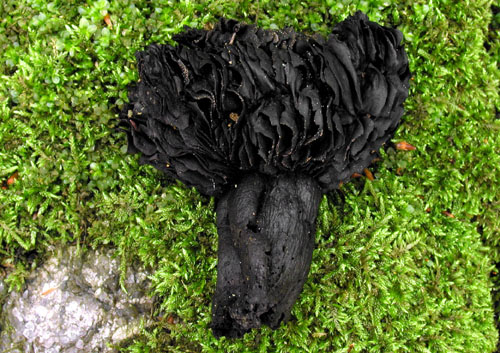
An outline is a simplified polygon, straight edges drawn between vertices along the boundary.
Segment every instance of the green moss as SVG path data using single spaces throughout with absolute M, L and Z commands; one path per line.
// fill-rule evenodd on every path
M 29 268 L 35 266 L 49 245 L 72 241 L 84 246 L 114 245 L 125 263 L 138 259 L 153 269 L 152 292 L 158 300 L 157 323 L 122 351 L 137 352 L 326 352 L 493 352 L 497 338 L 493 316 L 492 287 L 500 285 L 489 277 L 500 258 L 500 187 L 500 121 L 495 116 L 500 108 L 498 58 L 498 16 L 492 18 L 491 1 L 464 2 L 442 1 L 213 1 L 20 1 L 6 0 L 0 6 L 0 177 L 5 189 L 0 189 L 0 254 L 11 288 L 20 287 Z M 148 166 L 138 166 L 137 157 L 125 154 L 126 137 L 114 130 L 118 109 L 126 99 L 126 85 L 137 78 L 134 53 L 151 42 L 166 42 L 185 25 L 200 27 L 212 25 L 218 16 L 226 16 L 272 28 L 291 26 L 300 31 L 328 33 L 335 24 L 359 8 L 373 19 L 402 29 L 414 77 L 403 123 L 394 139 L 416 145 L 417 151 L 397 151 L 389 145 L 383 153 L 373 181 L 357 180 L 323 199 L 318 220 L 317 243 L 312 268 L 301 297 L 293 310 L 294 319 L 274 332 L 266 328 L 250 333 L 240 340 L 214 339 L 210 332 L 210 297 L 214 290 L 216 274 L 216 235 L 213 201 L 180 184 L 167 180 Z M 16 171 L 19 176 L 11 186 L 5 183 Z M 169 324 L 168 315 L 178 317 L 179 323 Z M 103 19 L 109 13 L 112 29 Z

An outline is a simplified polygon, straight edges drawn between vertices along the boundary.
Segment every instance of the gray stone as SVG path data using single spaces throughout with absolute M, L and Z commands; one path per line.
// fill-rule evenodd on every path
M 130 263 L 124 283 L 127 293 L 120 287 L 120 261 L 112 256 L 113 250 L 90 250 L 83 255 L 78 255 L 75 247 L 66 247 L 60 249 L 40 267 L 31 273 L 26 282 L 25 288 L 19 292 L 11 292 L 4 303 L 0 320 L 0 352 L 46 353 L 59 352 L 114 352 L 108 344 L 116 344 L 138 333 L 142 324 L 148 325 L 150 312 L 152 308 L 152 300 L 147 294 L 149 284 L 148 274 L 144 269 Z

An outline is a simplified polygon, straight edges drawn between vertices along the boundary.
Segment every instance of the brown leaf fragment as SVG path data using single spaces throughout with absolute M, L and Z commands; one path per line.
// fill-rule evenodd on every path
M 42 296 L 45 296 L 53 292 L 58 288 L 56 287 L 52 287 L 41 293 Z
M 203 27 L 205 30 L 210 31 L 214 29 L 214 24 L 210 22 L 208 22 L 204 24 Z
M 451 212 L 447 211 L 442 211 L 442 214 L 446 216 L 451 218 L 455 218 L 455 217 Z
M 171 325 L 173 325 L 177 324 L 179 320 L 178 319 L 174 314 L 169 314 L 166 319 L 167 323 Z
M 362 175 L 358 173 L 353 173 L 351 177 L 352 178 L 358 178 L 362 177 Z
M 106 14 L 104 17 L 104 21 L 108 27 L 109 29 L 113 29 L 113 25 L 109 14 Z
M 416 150 L 416 147 L 404 141 L 403 141 L 396 143 L 396 149 L 398 150 L 402 150 L 411 151 Z
M 371 181 L 373 181 L 375 179 L 373 175 L 369 169 L 367 167 L 366 169 L 365 167 L 364 172 L 368 180 L 369 179 Z
M 230 119 L 234 121 L 235 122 L 237 122 L 239 117 L 240 116 L 236 113 L 232 112 L 229 115 Z
M 13 184 L 14 184 L 14 183 L 18 177 L 19 176 L 18 172 L 16 172 L 10 176 L 7 181 L 7 185 L 9 185 L 9 186 Z
M 230 40 L 229 45 L 233 45 L 236 35 L 236 33 L 233 33 L 233 34 Z

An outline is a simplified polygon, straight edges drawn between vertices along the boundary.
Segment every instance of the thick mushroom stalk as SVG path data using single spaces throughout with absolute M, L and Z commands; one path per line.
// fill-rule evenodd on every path
M 264 324 L 274 328 L 289 319 L 291 309 L 301 291 L 310 266 L 317 211 L 321 195 L 350 180 L 353 173 L 359 173 L 371 163 L 380 147 L 392 137 L 403 113 L 403 103 L 407 96 L 410 73 L 400 31 L 370 22 L 364 13 L 359 12 L 336 25 L 329 37 L 307 36 L 288 29 L 274 31 L 223 19 L 211 31 L 191 29 L 174 36 L 177 46 L 153 44 L 136 54 L 140 79 L 129 91 L 129 100 L 119 116 L 127 132 L 129 153 L 141 153 L 140 162 L 152 165 L 170 176 L 198 189 L 203 194 L 216 197 L 219 240 L 218 278 L 212 307 L 214 335 L 236 337 Z
M 283 175 L 271 178 L 258 174 L 252 174 L 244 177 L 237 185 L 222 196 L 217 206 L 217 226 L 219 235 L 218 264 L 218 275 L 212 310 L 213 320 L 212 327 L 216 336 L 238 337 L 251 329 L 265 324 L 276 329 L 281 322 L 289 319 L 291 309 L 301 291 L 309 270 L 314 246 L 315 222 L 322 193 L 317 183 L 311 177 Z

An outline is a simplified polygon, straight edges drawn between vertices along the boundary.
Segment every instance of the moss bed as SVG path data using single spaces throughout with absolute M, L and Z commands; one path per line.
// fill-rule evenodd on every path
M 500 4 L 482 0 L 458 2 L 447 0 L 425 1 L 148 1 L 4 1 L 0 7 L 0 274 L 12 291 L 22 288 L 26 273 L 41 263 L 50 249 L 64 242 L 77 243 L 82 251 L 89 247 L 114 246 L 124 268 L 129 261 L 141 261 L 153 270 L 151 291 L 156 300 L 155 324 L 118 348 L 124 352 L 495 352 L 498 338 L 500 238 L 500 147 L 499 48 Z M 404 118 L 393 142 L 407 141 L 417 150 L 399 151 L 394 144 L 386 145 L 379 162 L 371 168 L 376 179 L 359 178 L 322 198 L 312 267 L 303 292 L 292 311 L 293 319 L 274 332 L 265 327 L 237 340 L 215 339 L 209 329 L 211 296 L 215 288 L 217 237 L 213 200 L 166 178 L 151 167 L 138 165 L 138 156 L 126 155 L 126 137 L 115 129 L 119 109 L 127 100 L 127 84 L 138 79 L 134 53 L 152 42 L 165 43 L 185 26 L 210 28 L 221 15 L 273 29 L 289 26 L 306 33 L 329 33 L 334 24 L 360 9 L 373 20 L 402 30 L 413 76 Z

